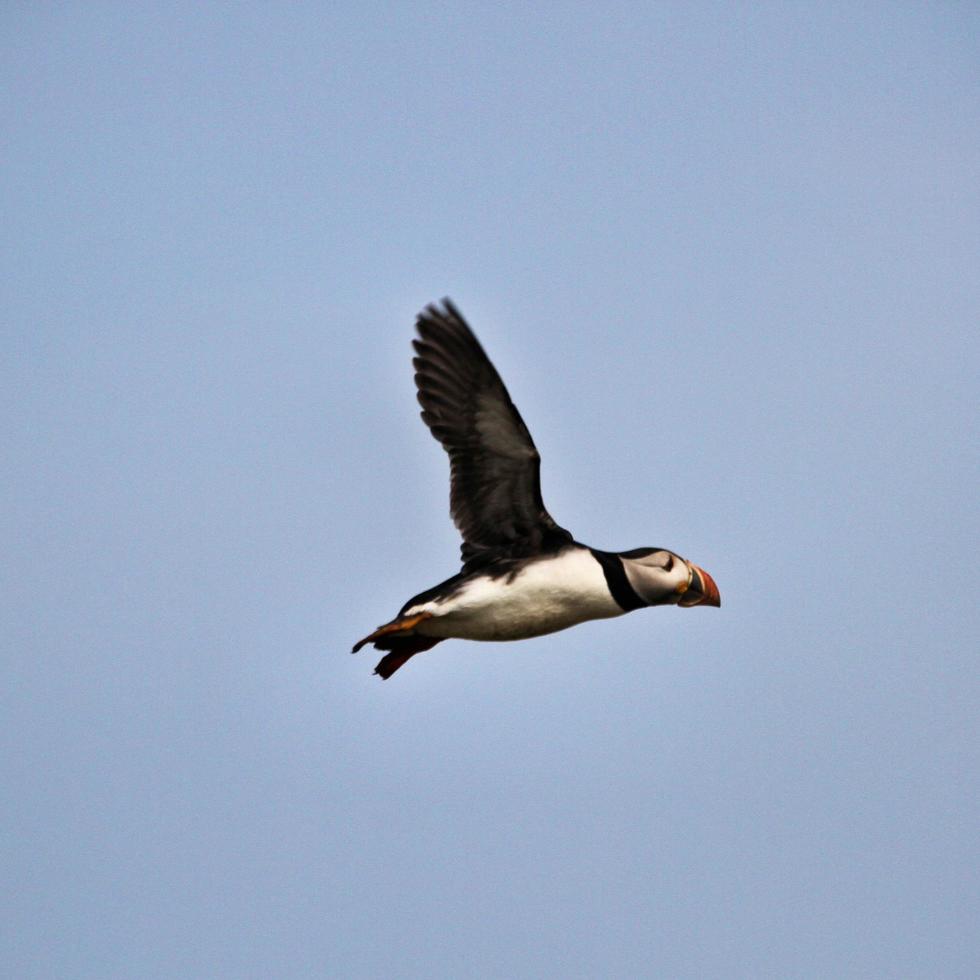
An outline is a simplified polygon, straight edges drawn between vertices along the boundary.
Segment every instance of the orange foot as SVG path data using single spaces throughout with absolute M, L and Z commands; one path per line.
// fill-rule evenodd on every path
M 356 653 L 365 645 L 391 634 L 408 634 L 424 621 L 432 618 L 432 614 L 428 612 L 423 612 L 416 615 L 393 621 L 378 628 L 372 633 L 356 643 L 351 652 Z

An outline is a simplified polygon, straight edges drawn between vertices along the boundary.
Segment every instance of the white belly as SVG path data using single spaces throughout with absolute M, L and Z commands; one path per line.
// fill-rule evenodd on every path
M 624 611 L 610 595 L 601 566 L 586 549 L 570 549 L 556 556 L 530 562 L 511 582 L 506 575 L 496 579 L 477 579 L 468 583 L 460 592 L 445 599 L 425 603 L 404 612 L 406 616 L 425 611 L 433 617 L 420 625 L 417 631 L 425 635 L 489 641 L 523 639 L 558 631 L 589 620 L 621 615 Z

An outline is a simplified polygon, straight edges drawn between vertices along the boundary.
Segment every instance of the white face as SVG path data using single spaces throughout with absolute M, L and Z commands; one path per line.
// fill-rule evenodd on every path
M 693 573 L 688 562 L 672 552 L 665 550 L 640 549 L 620 555 L 630 585 L 638 595 L 651 605 L 674 604 L 680 601 L 691 582 Z

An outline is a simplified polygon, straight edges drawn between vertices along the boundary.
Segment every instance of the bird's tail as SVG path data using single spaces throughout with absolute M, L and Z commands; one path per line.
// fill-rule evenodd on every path
M 365 644 L 372 643 L 376 649 L 391 651 L 378 664 L 374 672 L 386 680 L 417 653 L 430 649 L 443 638 L 423 636 L 413 632 L 420 622 L 432 617 L 430 613 L 422 613 L 415 616 L 393 621 L 380 627 L 372 633 L 360 640 L 354 645 L 352 653 L 358 652 Z
M 386 637 L 374 643 L 376 649 L 391 650 L 379 662 L 376 667 L 374 673 L 386 680 L 412 657 L 417 653 L 430 649 L 440 642 L 442 638 L 416 635 Z

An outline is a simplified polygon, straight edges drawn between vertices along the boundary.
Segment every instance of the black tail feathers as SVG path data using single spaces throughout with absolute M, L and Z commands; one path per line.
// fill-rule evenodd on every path
M 399 635 L 395 634 L 380 638 L 374 642 L 374 646 L 378 649 L 391 651 L 380 660 L 375 669 L 374 673 L 386 680 L 416 654 L 430 649 L 440 642 L 442 638 L 417 635 Z

